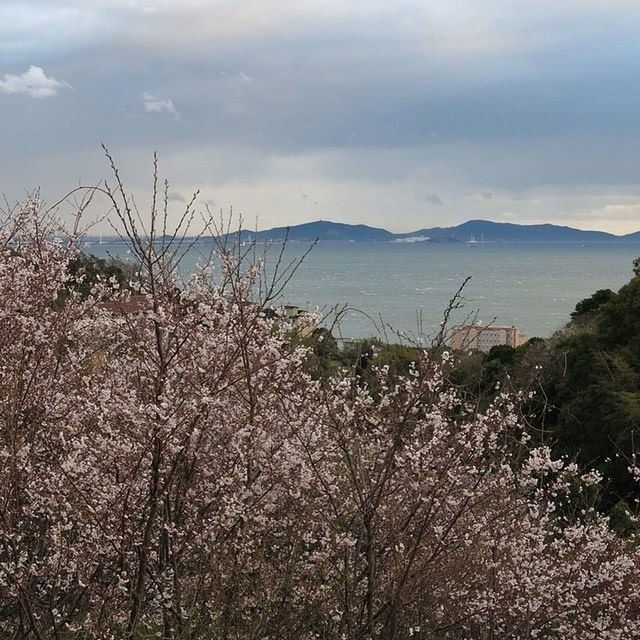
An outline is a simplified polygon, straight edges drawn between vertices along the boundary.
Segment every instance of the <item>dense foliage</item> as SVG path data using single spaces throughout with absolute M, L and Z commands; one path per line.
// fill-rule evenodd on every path
M 533 445 L 517 408 L 530 398 L 501 389 L 483 408 L 447 383 L 448 360 L 421 352 L 417 363 L 393 374 L 371 354 L 359 373 L 312 376 L 307 371 L 312 352 L 291 338 L 291 326 L 270 320 L 249 297 L 260 269 L 254 265 L 244 271 L 232 252 L 222 254 L 222 271 L 212 282 L 206 269 L 179 289 L 167 264 L 166 243 L 154 243 L 130 226 L 130 239 L 142 265 L 137 280 L 124 288 L 116 277 L 96 277 L 89 293 L 69 284 L 77 253 L 72 245 L 51 240 L 62 233 L 48 225 L 32 202 L 0 232 L 0 557 L 0 636 L 10 638 L 355 639 L 376 638 L 631 638 L 640 635 L 640 557 L 634 546 L 616 536 L 591 502 L 600 477 L 552 456 L 549 447 Z
M 547 367 L 546 384 L 550 404 L 546 420 L 558 452 L 572 456 L 582 465 L 597 468 L 607 480 L 603 501 L 603 509 L 617 509 L 619 518 L 627 509 L 637 510 L 638 485 L 629 478 L 627 469 L 639 443 L 636 433 L 640 424 L 640 277 L 636 276 L 616 294 L 610 293 L 607 301 L 588 311 L 580 313 L 583 303 L 578 304 L 573 322 L 562 335 L 557 337 L 552 347 L 551 362 Z
M 487 355 L 477 352 L 458 355 L 455 369 L 449 379 L 460 391 L 476 398 L 483 407 L 505 386 L 521 390 L 535 390 L 535 395 L 523 409 L 523 417 L 531 424 L 534 440 L 551 447 L 554 455 L 576 461 L 582 469 L 596 469 L 604 478 L 598 504 L 600 510 L 611 515 L 616 529 L 625 534 L 637 531 L 634 518 L 628 516 L 637 513 L 640 496 L 638 484 L 627 472 L 635 458 L 640 444 L 637 433 L 640 422 L 640 276 L 635 260 L 634 277 L 618 292 L 599 290 L 578 303 L 568 324 L 548 340 L 534 338 L 516 350 L 508 346 L 493 347 Z

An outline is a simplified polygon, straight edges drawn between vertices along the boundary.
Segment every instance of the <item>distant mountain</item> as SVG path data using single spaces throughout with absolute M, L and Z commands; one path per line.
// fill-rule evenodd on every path
M 490 242 L 503 241 L 569 241 L 582 242 L 607 241 L 620 239 L 620 237 L 609 233 L 597 231 L 585 231 L 569 227 L 549 224 L 523 225 L 508 223 L 500 223 L 482 220 L 474 220 L 452 227 L 437 227 L 416 231 L 413 235 L 424 235 L 434 239 L 451 238 L 461 241 L 468 241 L 472 236 L 477 240 L 483 239 Z M 640 232 L 637 238 L 640 239 Z
M 479 241 L 492 242 L 534 241 L 547 242 L 595 242 L 627 240 L 640 241 L 640 231 L 622 236 L 617 236 L 606 232 L 582 230 L 569 227 L 549 224 L 525 225 L 479 220 L 472 220 L 456 226 L 425 228 L 409 233 L 395 234 L 384 229 L 361 225 L 355 225 L 325 221 L 319 221 L 286 227 L 279 227 L 256 232 L 242 230 L 241 240 L 280 241 L 288 235 L 288 240 L 311 242 L 315 240 L 328 241 L 385 242 L 411 239 L 422 240 L 427 238 L 433 242 L 466 242 L 472 237 Z
M 318 221 L 287 227 L 279 227 L 257 232 L 242 230 L 242 240 L 253 239 L 261 241 L 274 240 L 283 240 L 288 235 L 288 239 L 294 241 L 313 241 L 317 239 L 324 241 L 379 241 L 383 242 L 392 240 L 397 236 L 389 231 L 364 225 L 355 225 L 325 221 Z

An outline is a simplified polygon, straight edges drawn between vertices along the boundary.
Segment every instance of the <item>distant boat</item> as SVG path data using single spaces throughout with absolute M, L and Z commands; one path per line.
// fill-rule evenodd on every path
M 469 247 L 475 247 L 480 246 L 481 242 L 475 239 L 473 235 L 471 235 L 470 239 L 465 244 Z

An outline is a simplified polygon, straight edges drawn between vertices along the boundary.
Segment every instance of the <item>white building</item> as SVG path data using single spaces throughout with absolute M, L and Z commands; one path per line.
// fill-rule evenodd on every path
M 506 345 L 515 348 L 523 344 L 527 341 L 527 336 L 515 326 L 502 326 L 473 324 L 471 325 L 459 325 L 453 327 L 449 341 L 450 346 L 456 350 L 479 350 L 488 353 L 493 346 Z

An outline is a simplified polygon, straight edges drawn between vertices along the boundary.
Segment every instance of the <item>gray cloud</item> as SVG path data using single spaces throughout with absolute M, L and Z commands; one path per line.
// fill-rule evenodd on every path
M 628 81 L 640 72 L 640 47 L 635 36 L 640 23 L 636 2 L 587 0 L 502 2 L 498 0 L 463 0 L 459 3 L 376 0 L 366 2 L 246 0 L 236 3 L 207 0 L 33 0 L 28 3 L 9 0 L 0 7 L 1 91 L 20 86 L 24 96 L 58 98 L 47 100 L 0 100 L 0 128 L 6 153 L 0 159 L 1 191 L 19 193 L 35 184 L 53 190 L 106 174 L 98 143 L 105 140 L 114 151 L 131 188 L 142 193 L 148 188 L 149 158 L 157 148 L 162 169 L 180 194 L 201 186 L 216 194 L 218 202 L 233 203 L 268 223 L 294 222 L 306 203 L 319 215 L 375 223 L 397 201 L 403 212 L 396 224 L 409 229 L 424 224 L 425 185 L 447 198 L 431 194 L 428 209 L 433 222 L 450 223 L 461 211 L 474 216 L 562 221 L 602 211 L 602 225 L 632 225 L 628 210 L 610 209 L 635 196 L 636 168 L 640 160 L 640 97 Z M 35 61 L 45 70 L 39 82 L 20 85 L 18 78 Z M 62 92 L 61 77 L 77 90 Z
M 432 205 L 441 206 L 445 203 L 443 201 L 438 195 L 432 194 L 425 197 L 425 200 Z

